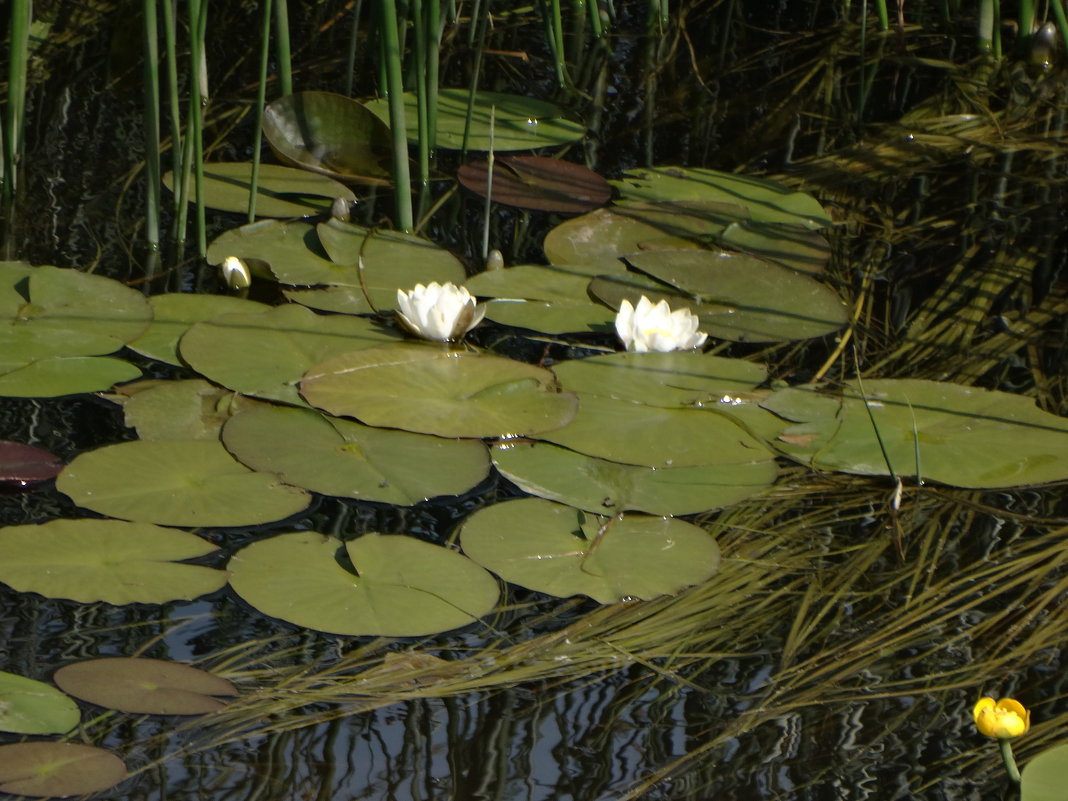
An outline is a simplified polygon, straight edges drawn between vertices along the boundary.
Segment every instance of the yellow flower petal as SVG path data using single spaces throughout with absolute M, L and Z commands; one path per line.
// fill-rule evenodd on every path
M 973 715 L 977 729 L 983 735 L 999 739 L 1015 738 L 1025 733 L 1030 728 L 1030 711 L 1015 699 L 1005 698 L 997 701 L 989 697 L 983 697 L 976 704 L 973 710 Z

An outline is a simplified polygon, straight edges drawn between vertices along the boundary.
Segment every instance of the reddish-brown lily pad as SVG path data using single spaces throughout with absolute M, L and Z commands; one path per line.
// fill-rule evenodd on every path
M 54 674 L 54 682 L 68 694 L 100 706 L 130 713 L 174 715 L 188 715 L 205 714 L 223 708 L 224 702 L 213 696 L 236 696 L 236 688 L 227 680 L 186 664 L 153 659 L 112 657 L 89 660 L 65 665 Z
M 99 792 L 115 785 L 126 776 L 126 766 L 115 754 L 104 749 L 79 744 L 56 742 L 29 742 L 0 746 L 0 792 L 23 796 L 46 797 L 62 797 Z
M 16 482 L 22 484 L 47 480 L 56 477 L 64 465 L 55 455 L 43 449 L 21 443 L 9 441 L 0 441 L 0 482 Z
M 492 190 L 487 189 L 489 166 L 487 161 L 473 162 L 461 167 L 457 173 L 460 183 L 470 190 L 484 197 L 491 191 L 492 201 L 521 208 L 569 214 L 580 214 L 604 205 L 611 197 L 611 186 L 598 174 L 581 165 L 553 158 L 534 156 L 499 156 L 494 160 Z

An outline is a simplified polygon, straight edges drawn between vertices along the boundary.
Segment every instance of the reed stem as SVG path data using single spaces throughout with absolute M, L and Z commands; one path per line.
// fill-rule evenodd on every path
M 279 68 L 279 75 L 280 91 L 282 96 L 292 94 L 292 72 L 287 0 L 278 0 L 274 5 L 276 28 L 276 39 Z
M 405 109 L 402 80 L 402 67 L 398 33 L 398 20 L 395 0 L 378 0 L 380 31 L 386 76 L 386 89 L 389 107 L 393 149 L 393 170 L 397 224 L 403 231 L 410 232 L 413 227 L 412 198 L 409 167 Z
M 30 21 L 32 10 L 30 0 L 12 0 L 10 7 L 10 24 L 8 60 L 8 91 L 3 142 L 3 214 L 7 223 L 7 234 L 13 234 L 20 165 L 24 149 L 23 140 Z M 12 255 L 13 244 L 11 236 L 5 236 L 5 247 L 8 257 Z
M 270 25 L 273 0 L 264 0 L 262 11 L 261 40 L 261 48 L 255 117 L 255 122 L 249 192 L 249 198 L 247 218 L 250 223 L 254 221 L 255 217 L 258 188 L 258 177 L 261 158 L 262 124 L 266 95 L 267 75 L 270 47 Z
M 157 6 L 156 0 L 142 0 L 144 47 L 144 118 L 146 201 L 146 240 L 151 251 L 158 252 L 160 245 L 161 168 L 160 145 L 160 97 L 158 67 L 159 61 Z

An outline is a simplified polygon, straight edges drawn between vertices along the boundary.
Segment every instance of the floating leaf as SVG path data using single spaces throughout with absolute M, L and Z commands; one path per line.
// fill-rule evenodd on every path
M 156 659 L 109 657 L 76 662 L 59 668 L 54 675 L 54 680 L 66 693 L 102 707 L 135 714 L 194 715 L 210 713 L 222 708 L 225 704 L 215 696 L 237 696 L 237 690 L 228 680 L 187 664 Z
M 1038 484 L 1068 478 L 1068 420 L 1037 409 L 1032 398 L 948 383 L 916 379 L 872 379 L 863 382 L 863 387 L 852 381 L 839 393 L 824 396 L 809 388 L 795 388 L 774 393 L 761 405 L 798 424 L 785 429 L 779 444 L 784 453 L 818 468 L 870 475 L 890 475 L 887 458 L 897 476 L 912 476 L 962 487 L 989 488 Z
M 492 185 L 488 187 L 489 165 L 488 161 L 477 161 L 461 166 L 458 172 L 458 181 L 468 189 L 484 197 L 491 191 L 493 202 L 521 208 L 578 215 L 604 205 L 611 199 L 611 187 L 604 178 L 584 166 L 560 159 L 538 156 L 501 156 L 495 160 Z
M 1048 748 L 1029 760 L 1021 772 L 1020 801 L 1065 801 L 1065 788 L 1068 783 L 1068 743 Z
M 136 428 L 140 440 L 217 440 L 223 424 L 235 411 L 257 405 L 255 400 L 216 386 L 201 379 L 162 381 L 140 390 L 123 402 L 126 426 Z
M 832 224 L 830 216 L 814 197 L 771 180 L 750 175 L 726 173 L 704 168 L 653 167 L 626 171 L 622 180 L 611 182 L 625 199 L 645 201 L 703 201 L 735 203 L 746 207 L 753 221 L 800 224 L 813 229 L 826 227 Z
M 211 242 L 205 255 L 209 264 L 219 265 L 228 257 L 233 256 L 252 263 L 261 262 L 268 265 L 278 281 L 288 284 L 299 285 L 329 284 L 337 282 L 358 283 L 358 276 L 350 266 L 334 264 L 327 256 L 320 243 L 313 225 L 303 222 L 281 222 L 277 220 L 263 220 L 228 230 Z
M 389 185 L 391 176 L 388 165 L 393 151 L 389 127 L 361 104 L 343 95 L 321 91 L 306 91 L 283 96 L 267 105 L 263 112 L 263 132 L 275 154 L 287 163 L 343 180 L 375 185 Z
M 256 215 L 262 217 L 301 217 L 329 213 L 334 199 L 340 197 L 352 202 L 356 200 L 354 193 L 346 186 L 328 177 L 301 169 L 261 163 L 257 178 Z M 247 213 L 251 191 L 251 178 L 252 164 L 247 162 L 231 163 L 205 163 L 203 188 L 205 204 L 212 209 L 243 214 Z M 191 175 L 185 195 L 191 202 L 195 202 L 195 186 Z M 173 190 L 173 173 L 167 172 L 163 177 L 164 184 Z
M 486 306 L 486 318 L 498 323 L 528 329 L 547 334 L 594 331 L 603 332 L 611 331 L 615 313 L 601 304 L 592 302 L 577 302 L 557 301 L 553 302 L 510 300 L 490 300 Z
M 47 480 L 55 477 L 63 467 L 61 460 L 49 451 L 22 443 L 0 440 L 0 482 L 15 482 L 23 484 Z
M 767 459 L 752 462 L 657 469 L 618 463 L 587 456 L 546 443 L 522 442 L 504 442 L 493 449 L 494 464 L 503 475 L 529 494 L 563 503 L 597 514 L 615 514 L 624 510 L 635 510 L 664 516 L 693 514 L 730 505 L 760 492 L 770 486 L 778 472 L 775 462 Z
M 61 797 L 99 792 L 115 785 L 126 777 L 126 766 L 116 755 L 104 749 L 74 743 L 56 742 L 28 742 L 0 746 L 0 792 L 23 796 L 44 797 Z
M 17 397 L 54 397 L 105 390 L 116 384 L 137 379 L 141 376 L 140 369 L 118 358 L 89 356 L 57 357 L 44 357 L 32 362 L 13 365 L 0 362 L 0 396 Z
M 131 349 L 148 357 L 173 365 L 182 364 L 178 354 L 178 343 L 182 335 L 195 323 L 221 315 L 235 313 L 250 314 L 268 311 L 270 306 L 241 298 L 228 296 L 185 293 L 169 293 L 150 297 L 149 301 L 153 312 L 153 318 L 147 330 L 139 337 L 128 344 Z
M 604 604 L 635 598 L 647 599 L 675 592 L 708 579 L 718 570 L 720 555 L 714 539 L 703 529 L 677 519 L 629 515 L 616 518 L 595 518 L 570 507 L 537 498 L 527 498 L 486 506 L 468 517 L 461 530 L 461 546 L 472 559 L 512 583 L 555 596 L 587 595 Z
M 386 536 L 370 533 L 346 543 L 315 532 L 294 532 L 255 542 L 235 554 L 229 564 L 232 588 L 259 611 L 309 629 L 354 636 L 420 636 L 465 626 L 490 613 L 499 596 L 498 584 L 490 575 L 461 554 L 405 536 Z M 336 558 L 341 550 L 355 567 L 356 575 L 343 568 Z
M 375 325 L 371 320 L 355 317 L 318 315 L 297 304 L 285 304 L 262 314 L 242 315 L 225 315 L 194 325 L 180 341 L 181 356 L 199 373 L 237 392 L 304 406 L 296 386 L 304 372 L 330 356 L 399 339 L 398 333 Z
M 661 408 L 582 393 L 578 413 L 572 422 L 561 428 L 541 433 L 537 437 L 588 455 L 621 463 L 651 467 L 688 467 L 713 464 L 736 464 L 770 460 L 773 456 L 765 445 L 726 417 L 707 410 Z
M 51 685 L 11 673 L 0 671 L 0 730 L 20 734 L 61 734 L 67 732 L 80 722 L 80 712 L 74 701 Z
M 333 414 L 354 417 L 369 425 L 395 428 L 447 437 L 487 437 L 541 432 L 562 426 L 574 416 L 578 401 L 574 395 L 557 391 L 551 371 L 501 357 L 418 344 L 409 344 L 355 351 L 324 361 L 307 372 L 300 389 L 308 402 Z
M 622 352 L 566 361 L 552 366 L 564 389 L 572 391 L 660 406 L 692 406 L 715 401 L 726 395 L 748 392 L 767 378 L 764 366 L 746 360 L 725 358 L 694 351 L 678 351 L 666 353 L 634 353 Z
M 493 130 L 492 149 L 496 152 L 533 149 L 561 145 L 581 139 L 586 132 L 583 126 L 562 118 L 562 110 L 550 103 L 521 96 L 489 91 L 476 91 L 470 116 L 468 110 L 470 94 L 467 90 L 446 88 L 438 91 L 436 146 L 447 149 L 491 150 L 491 119 Z M 418 115 L 418 97 L 409 91 L 403 95 L 408 139 L 416 143 L 419 138 Z M 368 102 L 367 107 L 385 122 L 389 122 L 389 106 L 386 98 Z M 465 146 L 465 129 L 468 133 Z
M 226 424 L 223 440 L 228 449 L 244 463 L 257 470 L 277 473 L 288 483 L 324 494 L 404 505 L 414 504 L 435 496 L 462 494 L 487 477 L 490 468 L 487 448 L 479 441 L 446 439 L 402 431 L 373 428 L 346 419 L 325 417 L 316 411 L 266 406 L 239 413 Z
M 82 602 L 103 601 L 117 605 L 133 603 L 160 603 L 181 599 L 187 600 L 215 591 L 226 584 L 226 572 L 196 565 L 176 564 L 181 561 L 206 555 L 216 550 L 215 546 L 192 534 L 142 523 L 92 519 L 53 520 L 43 524 L 0 528 L 0 546 L 5 557 L 0 563 L 0 580 L 20 592 L 35 592 L 52 598 L 67 598 Z
M 309 504 L 309 496 L 303 490 L 282 484 L 275 475 L 255 472 L 233 458 L 221 443 L 216 441 L 169 441 L 153 442 L 133 441 L 108 446 L 77 456 L 57 478 L 56 487 L 79 505 L 105 515 L 130 520 L 177 526 L 246 526 L 283 519 L 304 509 Z

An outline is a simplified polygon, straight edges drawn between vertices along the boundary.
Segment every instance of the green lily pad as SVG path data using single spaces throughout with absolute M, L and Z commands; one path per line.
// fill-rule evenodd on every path
M 11 673 L 0 671 L 0 730 L 20 734 L 63 734 L 80 722 L 80 710 L 72 699 L 51 685 Z
M 777 444 L 783 452 L 818 469 L 827 469 L 866 475 L 891 475 L 920 478 L 968 488 L 995 488 L 1037 484 L 1068 479 L 1068 420 L 1037 409 L 1032 398 L 948 383 L 916 379 L 874 379 L 863 382 L 863 391 L 852 381 L 840 392 L 829 396 L 815 393 L 811 388 L 796 388 L 772 394 L 762 406 L 798 424 L 785 429 Z M 886 452 L 885 459 L 873 426 L 873 418 Z
M 283 96 L 265 106 L 263 117 L 263 132 L 275 154 L 284 162 L 346 181 L 375 185 L 388 185 L 392 179 L 388 165 L 393 151 L 389 127 L 361 104 L 344 95 L 321 91 L 306 91 Z
M 1068 783 L 1068 743 L 1048 748 L 1029 760 L 1021 772 L 1020 801 L 1064 801 L 1066 796 L 1065 788 Z
M 258 402 L 250 398 L 216 386 L 202 379 L 152 382 L 150 386 L 136 389 L 135 394 L 122 402 L 126 425 L 136 429 L 141 440 L 218 440 L 223 423 L 238 410 L 255 406 Z
M 324 361 L 307 372 L 300 389 L 309 403 L 335 415 L 352 416 L 371 426 L 398 428 L 445 437 L 489 437 L 542 432 L 565 425 L 575 414 L 578 399 L 572 394 L 558 392 L 552 372 L 535 366 L 500 357 L 421 344 L 409 344 L 355 351 Z
M 659 406 L 693 406 L 749 391 L 765 380 L 767 371 L 763 366 L 746 360 L 724 358 L 693 351 L 678 351 L 665 353 L 634 353 L 622 352 L 566 361 L 553 366 L 553 370 L 564 388 L 571 391 Z
M 169 293 L 150 297 L 149 301 L 154 316 L 143 335 L 127 344 L 130 348 L 143 355 L 173 365 L 182 364 L 178 354 L 178 341 L 193 324 L 224 314 L 241 313 L 250 314 L 268 311 L 270 306 L 241 298 L 227 296 L 184 293 Z
M 830 216 L 814 197 L 771 180 L 755 176 L 721 172 L 704 168 L 669 167 L 638 168 L 624 173 L 623 179 L 611 182 L 625 199 L 645 201 L 706 201 L 739 204 L 747 208 L 752 220 L 762 222 L 800 224 L 812 229 L 827 227 L 833 223 Z
M 298 393 L 297 383 L 305 371 L 328 357 L 358 349 L 398 340 L 400 333 L 376 326 L 371 320 L 356 317 L 319 315 L 299 305 L 287 304 L 261 314 L 224 315 L 193 325 L 180 342 L 181 357 L 198 373 L 237 392 L 298 405 L 305 405 Z
M 302 409 L 265 406 L 240 413 L 227 422 L 222 438 L 227 448 L 245 464 L 257 470 L 277 473 L 288 483 L 324 494 L 404 505 L 416 504 L 433 496 L 462 494 L 486 478 L 490 464 L 486 447 L 480 441 L 447 439 L 403 431 L 380 429 Z
M 257 178 L 256 213 L 257 217 L 302 217 L 329 213 L 334 199 L 339 197 L 354 202 L 357 196 L 348 187 L 326 176 L 313 173 L 307 170 L 261 163 Z M 204 165 L 204 188 L 205 205 L 218 210 L 243 214 L 247 213 L 251 191 L 252 164 L 247 162 L 229 163 L 216 162 Z M 190 175 L 186 196 L 190 202 L 195 202 L 195 185 Z M 174 189 L 173 173 L 167 172 L 162 179 L 167 188 Z
M 486 318 L 498 323 L 552 335 L 573 332 L 579 333 L 588 331 L 611 332 L 615 315 L 613 311 L 598 303 L 557 301 L 553 302 L 514 300 L 490 300 L 486 306 Z
M 483 197 L 491 193 L 493 202 L 521 208 L 569 214 L 579 214 L 604 205 L 610 200 L 612 190 L 607 181 L 595 172 L 581 165 L 560 159 L 540 156 L 502 156 L 494 162 L 492 186 L 488 181 L 490 170 L 488 161 L 471 162 L 460 167 L 457 176 L 462 185 Z
M 563 119 L 561 109 L 547 102 L 521 96 L 489 91 L 477 91 L 468 127 L 468 105 L 470 94 L 468 90 L 446 88 L 438 91 L 436 146 L 447 149 L 463 149 L 465 145 L 465 128 L 468 132 L 466 149 L 487 151 L 491 149 L 491 118 L 494 123 L 492 149 L 497 152 L 534 149 L 565 144 L 579 140 L 586 134 L 583 125 Z M 419 140 L 417 95 L 410 92 L 404 94 L 406 126 L 409 141 L 415 143 Z M 390 119 L 388 99 L 383 98 L 366 103 L 367 108 L 388 124 Z
M 662 516 L 694 514 L 731 505 L 762 491 L 772 484 L 778 472 L 775 462 L 767 459 L 753 462 L 658 469 L 617 463 L 587 456 L 547 443 L 505 441 L 493 449 L 494 464 L 503 475 L 529 494 L 563 503 L 597 514 L 615 514 L 624 510 L 635 510 Z
M 62 742 L 27 742 L 0 746 L 0 792 L 21 796 L 42 797 L 61 797 L 95 793 L 109 788 L 126 778 L 126 766 L 115 754 L 104 749 L 79 744 Z
M 65 357 L 57 356 L 43 358 L 27 363 L 10 364 L 0 360 L 0 396 L 17 397 L 54 397 L 105 390 L 116 384 L 134 380 L 141 376 L 141 371 L 133 365 L 118 358 L 91 356 L 77 356 Z
M 235 554 L 229 562 L 232 588 L 255 609 L 299 626 L 337 634 L 357 636 L 423 636 L 465 626 L 488 614 L 498 602 L 499 590 L 496 581 L 480 567 L 457 552 L 409 537 L 367 534 L 346 543 L 315 532 L 294 532 L 255 542 Z M 338 564 L 337 552 L 343 552 L 355 567 L 355 575 Z
M 209 264 L 218 265 L 231 255 L 254 265 L 261 262 L 267 265 L 278 281 L 285 284 L 302 285 L 331 284 L 337 282 L 359 283 L 353 280 L 354 271 L 350 266 L 334 264 L 328 257 L 319 240 L 314 226 L 304 222 L 281 222 L 277 220 L 262 220 L 228 230 L 212 241 L 207 250 L 206 258 Z
M 719 568 L 720 554 L 714 539 L 703 529 L 677 519 L 633 515 L 599 518 L 569 507 L 534 497 L 495 504 L 478 510 L 464 521 L 460 538 L 465 554 L 511 583 L 556 596 L 586 595 L 604 604 L 633 599 L 647 599 L 678 592 L 685 587 L 708 580 Z
M 767 446 L 725 416 L 704 409 L 662 408 L 581 393 L 579 410 L 573 421 L 563 427 L 538 434 L 538 439 L 549 441 L 586 455 L 621 463 L 655 468 L 747 463 L 770 460 L 773 456 Z
M 732 223 L 726 227 L 718 239 L 718 244 L 722 247 L 754 256 L 792 269 L 802 273 L 817 274 L 823 271 L 831 255 L 830 245 L 822 232 L 809 229 L 802 226 L 754 222 L 746 220 Z
M 5 555 L 0 567 L 0 580 L 20 592 L 35 592 L 48 597 L 66 598 L 85 603 L 100 601 L 118 605 L 133 603 L 162 603 L 174 600 L 188 600 L 217 590 L 226 584 L 226 572 L 197 565 L 177 564 L 183 560 L 204 556 L 216 550 L 215 546 L 192 534 L 142 523 L 91 519 L 53 520 L 39 525 L 12 526 L 0 529 L 0 547 Z
M 306 491 L 280 483 L 276 475 L 254 472 L 233 458 L 221 443 L 216 441 L 133 441 L 108 446 L 79 455 L 65 468 L 56 481 L 57 488 L 80 506 L 116 518 L 176 526 L 244 526 L 280 520 L 304 509 L 310 500 Z
M 228 680 L 187 664 L 156 659 L 109 657 L 75 662 L 59 668 L 54 675 L 54 681 L 66 692 L 75 697 L 103 707 L 136 714 L 179 715 L 198 715 L 217 711 L 226 704 L 215 696 L 237 696 L 236 688 Z
M 700 330 L 720 339 L 751 342 L 782 341 L 822 336 L 842 328 L 848 318 L 848 309 L 833 290 L 813 279 L 777 265 L 747 256 L 720 252 L 687 250 L 683 251 L 653 251 L 627 256 L 633 266 L 653 276 L 653 280 L 632 275 L 602 276 L 591 281 L 590 289 L 595 296 L 617 309 L 624 298 L 635 305 L 644 293 L 651 301 L 667 300 L 672 309 L 687 308 L 700 318 Z

